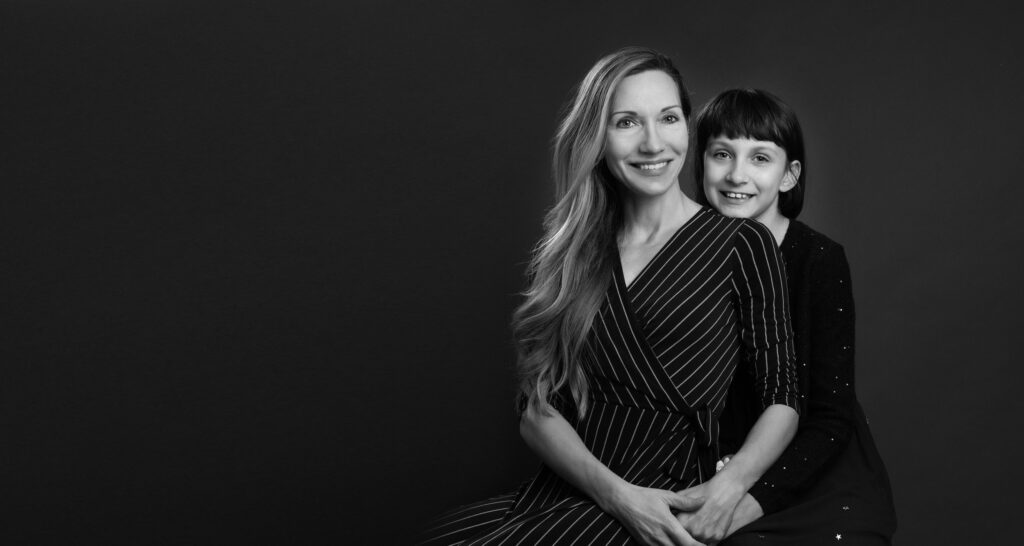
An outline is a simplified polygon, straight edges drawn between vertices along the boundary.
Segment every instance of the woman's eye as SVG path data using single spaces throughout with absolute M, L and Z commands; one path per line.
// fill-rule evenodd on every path
M 636 126 L 636 122 L 629 118 L 622 118 L 616 122 L 615 126 L 622 129 L 631 128 Z
M 667 123 L 675 123 L 679 121 L 679 117 L 673 114 L 668 114 L 662 119 Z

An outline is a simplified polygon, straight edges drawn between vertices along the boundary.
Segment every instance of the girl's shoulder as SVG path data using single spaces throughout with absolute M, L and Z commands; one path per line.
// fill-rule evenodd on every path
M 781 246 L 781 250 L 786 261 L 787 268 L 794 269 L 801 269 L 807 267 L 824 272 L 835 273 L 836 270 L 847 270 L 849 266 L 847 260 L 844 247 L 839 243 L 824 234 L 797 220 L 791 220 L 790 224 Z
M 783 241 L 782 247 L 807 251 L 815 255 L 828 255 L 843 251 L 842 245 L 821 232 L 814 229 L 799 220 L 791 220 L 789 227 Z

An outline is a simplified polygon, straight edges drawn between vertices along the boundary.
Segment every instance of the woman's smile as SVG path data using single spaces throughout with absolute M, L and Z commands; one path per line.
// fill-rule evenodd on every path
M 664 173 L 664 172 L 671 162 L 673 160 L 665 159 L 667 160 L 635 162 L 629 164 L 639 170 L 642 174 L 652 176 L 658 176 Z

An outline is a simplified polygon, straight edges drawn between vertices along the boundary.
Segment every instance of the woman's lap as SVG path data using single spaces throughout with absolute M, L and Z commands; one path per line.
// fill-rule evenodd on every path
M 435 519 L 430 525 L 429 529 L 423 533 L 423 538 L 420 544 L 424 546 L 435 546 L 457 544 L 475 536 L 500 523 L 514 504 L 517 493 L 511 493 L 456 508 Z
M 590 501 L 571 500 L 508 517 L 508 511 L 513 507 L 516 495 L 510 494 L 461 507 L 442 516 L 424 536 L 423 546 L 457 545 L 462 546 L 482 546 L 509 544 L 596 546 L 633 544 L 629 535 L 621 524 Z

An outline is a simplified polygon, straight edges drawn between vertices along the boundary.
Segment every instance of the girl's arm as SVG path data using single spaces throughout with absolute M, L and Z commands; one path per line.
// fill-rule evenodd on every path
M 692 511 L 700 506 L 701 500 L 669 491 L 636 486 L 624 480 L 609 469 L 589 451 L 571 424 L 555 409 L 547 404 L 542 412 L 528 405 L 520 420 L 520 431 L 523 439 L 551 470 L 592 499 L 603 510 L 619 520 L 636 540 L 643 544 L 700 546 L 673 515 L 671 511 Z

